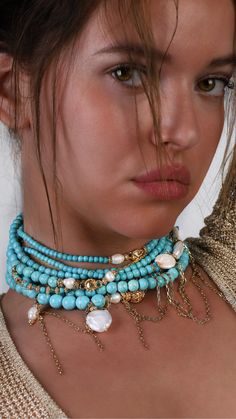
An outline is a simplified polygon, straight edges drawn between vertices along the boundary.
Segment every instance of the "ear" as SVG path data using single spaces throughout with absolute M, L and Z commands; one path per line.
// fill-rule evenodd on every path
M 4 124 L 9 128 L 15 128 L 15 95 L 14 82 L 12 78 L 12 74 L 13 58 L 9 54 L 5 53 L 0 53 L 0 121 Z M 21 99 L 18 104 L 20 106 L 19 113 L 18 124 L 18 128 L 23 128 L 29 125 L 29 120 L 25 114 L 23 117 Z

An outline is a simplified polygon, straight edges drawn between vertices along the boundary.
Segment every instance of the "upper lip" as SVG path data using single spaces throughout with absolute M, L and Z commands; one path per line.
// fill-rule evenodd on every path
M 136 177 L 133 180 L 137 182 L 144 183 L 148 183 L 150 182 L 170 180 L 177 181 L 183 184 L 188 185 L 190 182 L 190 173 L 188 169 L 184 166 L 179 165 L 177 166 L 163 166 L 160 168 L 152 170 L 149 172 Z

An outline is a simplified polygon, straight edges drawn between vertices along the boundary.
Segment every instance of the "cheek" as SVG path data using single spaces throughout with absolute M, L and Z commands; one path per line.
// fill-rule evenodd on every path
M 63 187 L 64 193 L 68 200 L 81 208 L 87 204 L 94 206 L 94 201 L 99 206 L 115 193 L 124 178 L 129 177 L 133 163 L 134 155 L 137 155 L 137 140 L 135 132 L 135 118 L 131 116 L 132 110 L 131 99 L 129 105 L 123 106 L 122 101 L 116 101 L 115 97 L 93 86 L 90 90 L 86 89 L 84 95 L 79 92 L 75 95 L 71 92 L 65 95 L 58 124 L 58 152 L 57 156 L 59 177 Z
M 61 120 L 63 137 L 62 141 L 65 155 L 70 156 L 73 160 L 76 156 L 78 166 L 82 167 L 89 163 L 90 169 L 96 168 L 98 173 L 103 172 L 106 166 L 116 167 L 119 163 L 131 150 L 134 144 L 134 139 L 132 123 L 133 120 L 132 115 L 127 118 L 127 109 L 109 93 L 105 93 L 101 89 L 93 87 L 88 91 L 87 89 L 84 95 L 79 93 L 75 96 L 70 96 L 70 100 L 66 98 L 64 108 L 62 111 L 63 117 Z
M 216 105 L 200 113 L 201 116 L 199 120 L 199 142 L 196 148 L 195 152 L 193 152 L 190 161 L 192 169 L 193 179 L 195 179 L 195 186 L 193 189 L 193 196 L 196 194 L 202 183 L 211 163 L 214 156 L 221 137 L 222 132 L 224 124 L 224 110 L 223 105 Z
M 214 156 L 217 147 L 219 143 L 221 137 L 224 124 L 224 110 L 223 104 L 218 107 L 218 112 L 213 109 L 212 112 L 208 112 L 202 119 L 201 149 L 204 160 L 210 162 Z

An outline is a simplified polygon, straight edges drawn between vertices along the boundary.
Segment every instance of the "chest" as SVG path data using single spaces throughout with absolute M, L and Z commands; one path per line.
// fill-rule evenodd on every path
M 144 350 L 137 338 L 137 331 L 131 322 L 127 322 L 121 327 L 116 327 L 102 336 L 105 350 L 101 353 L 90 339 L 81 339 L 77 336 L 70 343 L 68 352 L 66 329 L 62 332 L 64 339 L 60 335 L 54 338 L 62 343 L 56 346 L 60 355 L 60 360 L 65 367 L 65 375 L 58 376 L 48 351 L 44 353 L 37 365 L 33 355 L 29 362 L 32 370 L 48 392 L 69 417 L 92 417 L 115 418 L 140 417 L 234 417 L 236 413 L 236 372 L 235 355 L 236 351 L 235 314 L 230 311 L 226 321 L 218 316 L 210 322 L 201 326 L 187 319 L 180 318 L 176 321 L 176 313 L 158 324 L 145 322 L 145 337 L 150 346 L 149 350 Z

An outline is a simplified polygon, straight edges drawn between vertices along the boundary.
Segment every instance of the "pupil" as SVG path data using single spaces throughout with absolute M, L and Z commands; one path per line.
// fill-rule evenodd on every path
M 125 80 L 129 80 L 130 76 L 130 70 L 126 67 L 123 68 L 118 70 L 118 76 L 124 80 L 127 81 Z
M 210 80 L 206 80 L 202 82 L 203 88 L 204 89 L 208 91 L 212 90 L 212 87 L 213 89 L 215 85 L 215 81 L 211 79 Z

